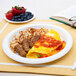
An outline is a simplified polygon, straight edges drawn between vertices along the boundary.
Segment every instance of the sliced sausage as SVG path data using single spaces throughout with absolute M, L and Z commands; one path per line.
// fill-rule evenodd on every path
M 17 45 L 15 45 L 14 49 L 17 53 L 23 57 L 26 57 L 26 53 L 23 49 L 18 43 Z
M 22 46 L 25 51 L 28 52 L 30 50 L 29 45 L 29 43 L 27 39 L 25 38 L 22 42 Z

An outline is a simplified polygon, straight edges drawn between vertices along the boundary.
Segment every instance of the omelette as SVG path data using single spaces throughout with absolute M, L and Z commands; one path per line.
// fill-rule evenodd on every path
M 61 41 L 59 33 L 52 29 L 50 31 L 40 37 L 40 39 L 34 43 L 34 45 L 29 51 L 27 54 L 27 57 L 30 58 L 43 58 L 51 56 L 58 53 L 60 51 L 64 48 L 66 44 L 64 43 L 66 42 Z

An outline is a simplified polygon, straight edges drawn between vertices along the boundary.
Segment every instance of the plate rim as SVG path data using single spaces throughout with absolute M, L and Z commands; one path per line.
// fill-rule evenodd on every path
M 50 62 L 58 59 L 62 57 L 69 52 L 72 46 L 73 42 L 72 36 L 71 36 L 69 32 L 65 30 L 65 29 L 55 25 L 49 24 L 28 24 L 28 25 L 21 27 L 18 28 L 14 30 L 7 35 L 3 41 L 3 42 L 2 46 L 3 50 L 7 56 L 14 60 L 22 63 L 35 64 L 40 64 Z M 28 27 L 33 26 L 37 26 L 38 25 L 48 25 L 49 27 L 49 25 L 53 27 L 58 28 L 64 30 L 67 34 L 68 32 L 68 36 L 69 36 L 71 40 L 69 40 L 71 44 L 70 46 L 68 43 L 69 47 L 67 50 L 67 51 L 64 52 L 65 48 L 60 52 L 54 55 L 46 58 L 35 59 L 25 58 L 22 57 L 17 55 L 12 52 L 12 49 L 11 51 L 13 54 L 12 57 L 11 57 L 12 56 L 8 54 L 10 53 L 6 52 L 6 49 L 7 47 L 6 46 L 4 47 L 6 40 L 7 42 L 8 36 L 9 36 L 13 33 L 14 33 L 19 30 L 25 27 L 25 28 Z M 25 62 L 21 60 L 22 59 L 25 59 Z M 11 58 L 14 57 L 15 55 L 16 56 L 16 60 L 15 58 Z M 18 58 L 19 56 L 20 58 L 20 59 Z M 47 58 L 48 58 L 48 62 L 47 59 Z M 42 62 L 37 62 L 40 61 Z M 51 61 L 50 59 L 51 57 Z M 8 50 L 9 50 L 10 49 L 8 49 Z M 54 58 L 55 57 L 57 58 Z M 53 58 L 55 59 L 52 59 Z M 27 61 L 27 59 L 28 59 L 28 60 Z M 29 61 L 30 61 L 30 62 L 29 63 Z M 5 48 L 5 47 L 6 47 L 6 48 Z

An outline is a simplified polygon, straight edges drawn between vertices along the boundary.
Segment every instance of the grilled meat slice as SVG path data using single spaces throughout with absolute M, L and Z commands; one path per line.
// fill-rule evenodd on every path
M 29 43 L 27 39 L 25 38 L 22 42 L 22 46 L 25 51 L 28 52 L 30 50 L 29 45 Z
M 41 36 L 39 35 L 35 35 L 37 36 L 33 36 L 31 40 L 29 42 L 29 46 L 32 47 L 33 47 L 34 43 L 39 39 L 40 39 Z
M 23 49 L 21 45 L 17 44 L 18 45 L 15 45 L 14 49 L 17 53 L 23 57 L 26 57 L 26 53 Z

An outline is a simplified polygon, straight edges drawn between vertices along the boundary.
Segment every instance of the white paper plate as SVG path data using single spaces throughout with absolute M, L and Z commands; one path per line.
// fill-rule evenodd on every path
M 35 19 L 35 14 L 31 12 L 33 15 L 34 16 L 30 19 L 25 21 L 16 21 L 18 22 L 14 21 L 8 20 L 4 14 L 4 18 L 7 22 L 14 23 L 25 23 L 30 21 L 34 19 Z M 27 11 L 25 12 L 29 12 L 31 11 Z
M 7 35 L 7 37 L 4 39 L 4 41 L 3 41 L 3 49 L 6 55 L 12 59 L 16 61 L 21 62 L 21 63 L 28 63 L 28 64 L 41 64 L 41 63 L 47 63 L 47 62 L 50 62 L 60 58 L 65 55 L 65 54 L 68 53 L 68 51 L 70 51 L 71 48 L 73 43 L 73 41 L 71 36 L 70 33 L 64 29 L 60 27 L 54 25 L 51 25 L 51 24 L 30 24 L 30 25 L 28 25 L 18 28 Z M 65 40 L 66 41 L 66 45 L 65 48 L 60 52 L 54 55 L 49 57 L 46 57 L 47 58 L 31 59 L 31 58 L 24 58 L 24 57 L 19 56 L 19 55 L 12 52 L 11 48 L 10 48 L 10 41 L 13 39 L 13 36 L 16 34 L 18 35 L 19 34 L 19 31 L 27 29 L 28 27 L 32 27 L 32 28 L 46 28 L 50 30 L 50 29 L 53 29 L 59 33 L 62 40 Z M 68 55 L 68 54 L 67 55 Z

